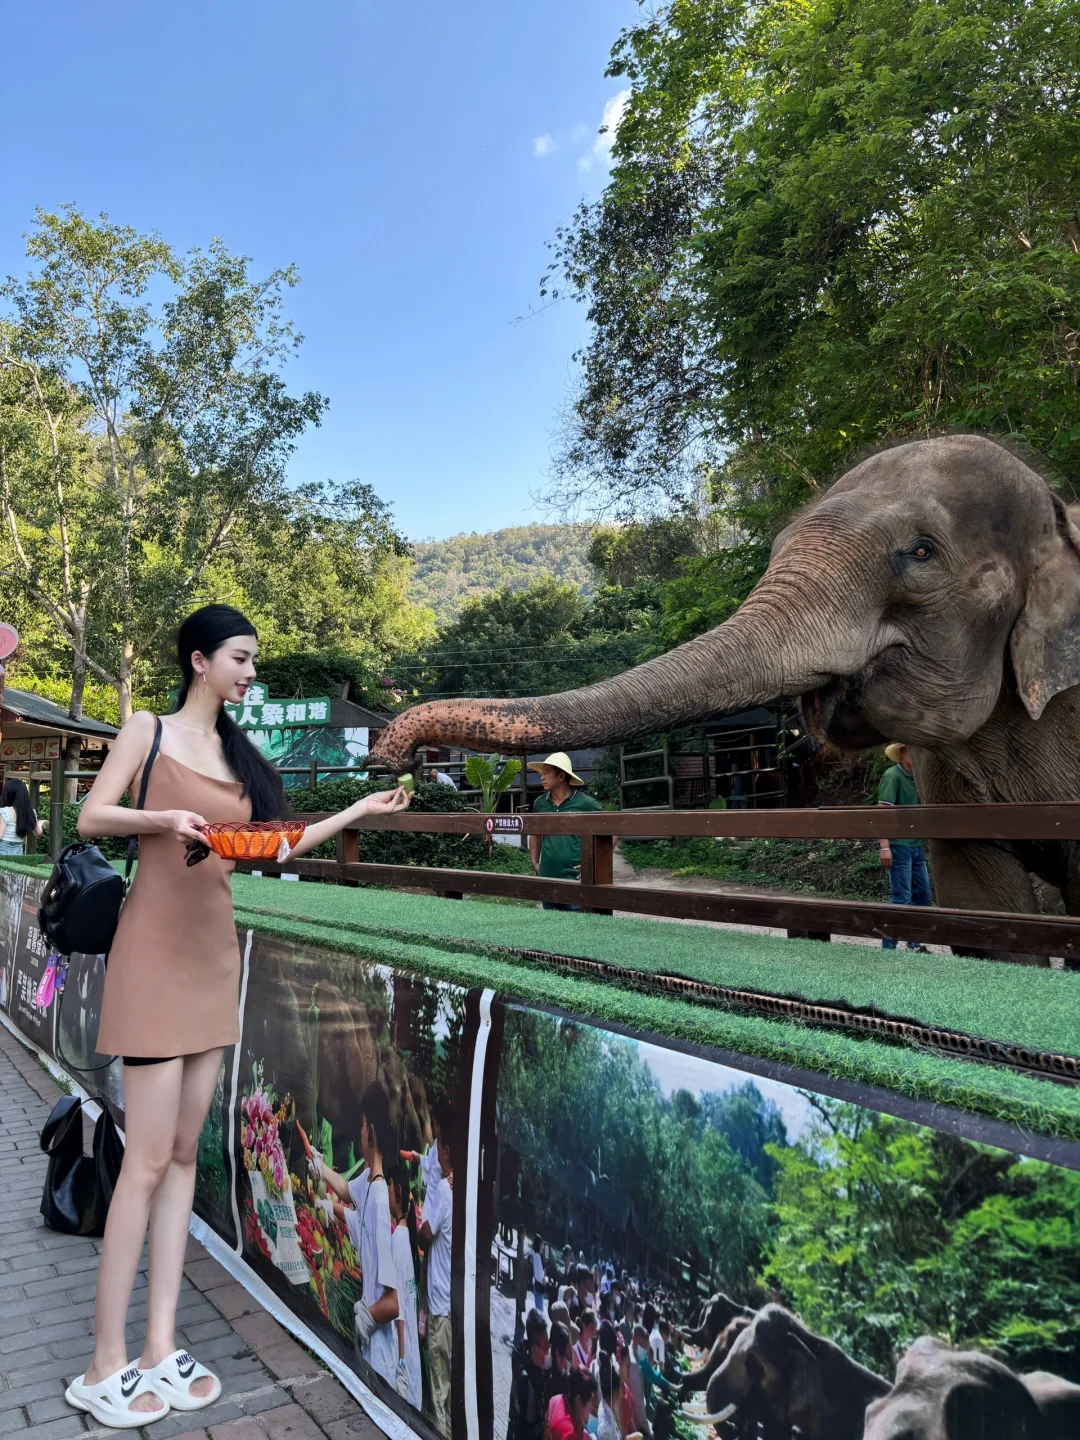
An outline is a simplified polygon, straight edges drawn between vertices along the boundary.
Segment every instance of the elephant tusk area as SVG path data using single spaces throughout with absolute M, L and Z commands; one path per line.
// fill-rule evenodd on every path
M 687 1419 L 698 1425 L 717 1425 L 728 1420 L 736 1413 L 737 1407 L 736 1403 L 731 1403 L 721 1411 L 712 1415 L 703 1415 L 685 1406 L 681 1407 L 681 1413 Z

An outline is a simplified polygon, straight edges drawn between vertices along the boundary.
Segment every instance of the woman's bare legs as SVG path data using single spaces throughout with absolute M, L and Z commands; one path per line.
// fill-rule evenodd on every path
M 145 1370 L 157 1365 L 175 1351 L 175 1326 L 194 1190 L 198 1140 L 215 1091 L 223 1053 L 220 1049 L 185 1058 L 171 1160 L 151 1202 L 149 1221 L 149 1292 L 147 1334 L 139 1367 Z M 190 1384 L 190 1393 L 197 1397 L 209 1394 L 215 1381 L 206 1375 Z
M 85 1375 L 86 1383 L 95 1384 L 127 1367 L 126 1317 L 147 1227 L 153 1198 L 170 1167 L 175 1146 L 185 1067 L 182 1058 L 156 1064 L 125 1068 L 125 1150 L 121 1170 L 109 1210 L 99 1265 L 95 1319 L 95 1353 Z M 131 1410 L 151 1413 L 164 1407 L 154 1395 L 143 1395 L 132 1401 Z

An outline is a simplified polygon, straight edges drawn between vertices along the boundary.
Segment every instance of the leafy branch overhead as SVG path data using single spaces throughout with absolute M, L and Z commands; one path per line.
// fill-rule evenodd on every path
M 1080 61 L 1077 1 L 861 0 L 804 4 L 673 0 L 619 37 L 608 72 L 631 83 L 629 103 L 615 139 L 612 178 L 600 202 L 582 206 L 558 239 L 546 286 L 585 303 L 592 333 L 580 357 L 582 376 L 551 498 L 629 516 L 702 490 L 731 516 L 744 541 L 767 540 L 785 515 L 870 443 L 956 426 L 1022 435 L 1052 461 L 1066 490 L 1080 482 L 1080 427 L 1075 410 L 1080 363 Z

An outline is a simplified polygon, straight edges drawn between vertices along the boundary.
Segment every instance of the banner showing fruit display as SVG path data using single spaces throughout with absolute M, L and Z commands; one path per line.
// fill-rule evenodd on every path
M 39 927 L 37 914 L 46 878 L 23 877 L 23 882 L 14 951 L 8 1011 L 20 1030 L 51 1058 L 54 1054 L 54 1025 L 57 999 L 54 989 L 42 994 L 42 986 L 50 962 L 49 945 Z
M 298 1237 L 296 1209 L 292 1197 L 292 1183 L 281 1141 L 280 1128 L 289 1113 L 289 1096 L 275 1111 L 272 1100 L 263 1083 L 261 1062 L 253 1065 L 252 1091 L 241 1100 L 243 1162 L 250 1189 L 255 1225 L 260 1235 L 259 1249 L 292 1284 L 308 1284 L 311 1277 Z
M 25 876 L 9 871 L 0 871 L 0 1008 L 8 1011 L 11 989 L 11 980 Z
M 467 1134 L 471 1030 L 467 991 L 389 967 L 255 934 L 249 957 L 235 1114 L 236 1198 L 244 1259 L 287 1305 L 346 1361 L 375 1395 L 423 1434 L 452 1432 L 451 1372 L 453 1367 L 449 1291 L 452 1247 L 462 1251 L 454 1189 L 463 1170 L 442 1151 L 448 1174 L 439 1169 L 439 1142 L 454 1149 Z

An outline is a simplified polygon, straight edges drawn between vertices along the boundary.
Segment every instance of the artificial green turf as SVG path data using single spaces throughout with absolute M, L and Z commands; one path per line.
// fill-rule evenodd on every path
M 664 972 L 725 985 L 884 1012 L 993 1039 L 1072 1054 L 1080 1053 L 1080 972 L 1059 971 L 951 956 L 925 955 L 846 944 L 790 940 L 711 927 L 451 901 L 390 891 L 288 883 L 239 875 L 232 880 L 237 905 L 265 907 L 330 924 L 344 922 L 369 932 L 425 943 L 442 940 L 544 950 L 602 960 L 649 972 Z
M 973 1064 L 781 1021 L 752 1017 L 577 977 L 538 964 L 516 963 L 492 954 L 475 954 L 441 948 L 437 939 L 402 939 L 402 933 L 358 933 L 325 920 L 268 916 L 263 905 L 246 909 L 244 901 L 265 901 L 265 892 L 249 890 L 246 876 L 237 897 L 237 923 L 303 944 L 320 946 L 408 969 L 469 988 L 491 988 L 507 996 L 630 1027 L 635 1030 L 731 1050 L 889 1089 L 899 1094 L 992 1116 L 1034 1133 L 1080 1140 L 1080 1091 L 986 1065 Z M 545 912 L 546 917 L 564 923 L 588 918 Z M 306 897 L 295 897 L 301 902 L 287 907 L 278 899 L 272 909 L 306 908 Z M 373 899 L 372 892 L 353 892 L 352 901 Z M 455 902 L 440 902 L 463 912 L 466 908 Z M 294 886 L 291 890 L 327 888 Z
M 852 945 L 794 941 L 722 929 L 444 900 L 389 891 L 287 883 L 241 875 L 232 878 L 238 925 L 401 966 L 470 988 L 489 986 L 509 996 L 665 1035 L 794 1065 L 988 1115 L 1044 1135 L 1080 1139 L 1080 1091 L 999 1069 L 786 1022 L 747 1015 L 575 976 L 499 954 L 495 947 L 547 950 L 779 994 L 878 1009 L 996 1039 L 1075 1054 L 1080 1050 L 1080 975 L 948 956 L 922 956 Z M 16 861 L 1 863 L 40 877 L 41 866 Z

